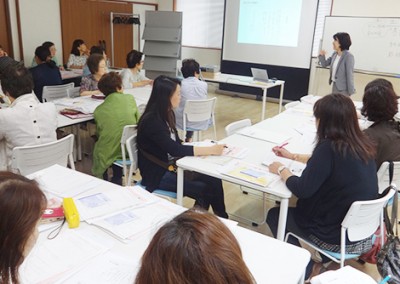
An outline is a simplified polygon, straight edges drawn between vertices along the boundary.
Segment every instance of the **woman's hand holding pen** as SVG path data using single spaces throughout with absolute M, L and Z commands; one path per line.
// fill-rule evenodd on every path
M 276 146 L 272 148 L 272 152 L 273 151 L 275 155 L 286 158 L 291 159 L 292 159 L 293 155 L 293 154 L 284 148 L 288 143 L 285 143 L 280 146 Z

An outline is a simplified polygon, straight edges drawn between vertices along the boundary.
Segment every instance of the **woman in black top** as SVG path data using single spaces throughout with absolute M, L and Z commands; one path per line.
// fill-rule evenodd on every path
M 177 188 L 177 174 L 167 170 L 164 164 L 168 164 L 174 157 L 216 155 L 221 155 L 223 151 L 224 145 L 217 144 L 207 147 L 202 147 L 182 145 L 175 126 L 175 117 L 173 109 L 179 106 L 180 100 L 180 83 L 178 80 L 164 76 L 160 76 L 155 79 L 151 95 L 145 110 L 139 121 L 138 126 L 137 140 L 138 146 L 138 164 L 142 178 L 142 184 L 151 192 L 158 188 L 164 190 L 176 192 Z M 228 216 L 225 209 L 223 189 L 221 180 L 208 176 L 199 174 L 192 180 L 185 179 L 184 186 L 184 195 L 196 199 L 196 204 L 208 210 L 210 204 L 216 215 L 227 218 Z
M 311 156 L 291 153 L 285 149 L 278 147 L 272 148 L 276 155 L 307 163 L 307 166 L 300 177 L 295 176 L 284 166 L 278 162 L 273 162 L 268 169 L 273 173 L 279 174 L 289 190 L 298 197 L 297 206 L 293 208 L 289 208 L 286 229 L 308 239 L 320 247 L 333 252 L 340 252 L 340 233 L 341 223 L 351 205 L 354 201 L 371 200 L 378 197 L 378 190 L 376 168 L 374 160 L 375 154 L 374 145 L 360 129 L 354 104 L 350 98 L 341 94 L 331 94 L 317 101 L 314 106 L 314 115 L 316 119 L 317 131 L 316 146 Z M 368 251 L 371 247 L 371 238 L 356 243 L 346 240 L 346 252 L 351 253 L 362 253 Z M 275 236 L 276 235 L 279 212 L 278 208 L 273 208 L 268 213 L 267 222 Z M 310 274 L 313 262 L 311 261 L 307 271 L 306 277 Z M 288 240 L 294 244 L 299 245 L 298 240 Z M 322 256 L 323 262 L 330 260 Z

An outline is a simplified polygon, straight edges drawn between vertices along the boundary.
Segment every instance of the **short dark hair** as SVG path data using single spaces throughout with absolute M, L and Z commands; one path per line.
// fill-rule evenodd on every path
M 87 65 L 91 73 L 91 74 L 95 74 L 99 69 L 99 65 L 102 60 L 104 60 L 104 58 L 103 54 L 92 54 L 88 57 L 87 61 Z
M 339 42 L 341 50 L 349 50 L 350 47 L 352 43 L 351 40 L 350 35 L 347 33 L 341 32 L 334 34 L 333 38 Z
M 39 58 L 42 62 L 46 62 L 51 59 L 50 58 L 51 54 L 49 48 L 42 45 L 43 46 L 38 46 L 35 51 L 35 56 Z
M 76 56 L 80 56 L 80 51 L 78 50 L 79 46 L 85 43 L 82 39 L 77 39 L 75 40 L 74 40 L 71 50 L 71 52 L 69 53 L 76 55 Z
M 192 59 L 186 59 L 182 61 L 182 65 L 181 70 L 183 77 L 186 78 L 195 76 L 195 74 L 199 74 L 200 72 L 200 66 L 198 62 L 196 60 Z
M 0 221 L 0 283 L 19 283 L 18 269 L 23 262 L 25 257 L 27 243 L 34 233 L 36 225 L 47 205 L 47 201 L 45 196 L 38 186 L 36 182 L 25 177 L 11 172 L 0 171 L 0 212 L 1 216 Z
M 103 54 L 105 51 L 103 47 L 99 46 L 92 46 L 90 50 L 90 54 L 99 54 L 103 55 Z
M 8 93 L 12 97 L 16 99 L 20 96 L 32 92 L 34 85 L 32 75 L 30 71 L 22 64 L 24 63 L 20 63 L 16 65 L 11 65 L 6 68 L 4 72 L 0 76 L 1 86 L 4 93 Z
M 350 97 L 342 94 L 335 93 L 323 97 L 316 102 L 313 109 L 314 115 L 318 122 L 317 131 L 317 145 L 326 139 L 331 140 L 333 147 L 337 153 L 342 156 L 351 155 L 365 162 L 375 157 L 375 148 L 373 144 L 360 129 L 354 104 Z
M 42 46 L 47 48 L 50 49 L 50 47 L 55 46 L 55 44 L 53 42 L 47 41 L 43 43 Z
M 133 50 L 132 50 L 127 54 L 126 61 L 128 68 L 132 68 L 136 67 L 136 65 L 140 63 L 142 59 L 143 53 L 139 51 Z
M 118 90 L 122 89 L 122 79 L 121 77 L 118 73 L 114 72 L 111 72 L 104 74 L 101 78 L 98 83 L 98 89 L 106 96 L 113 93 L 118 91 Z
M 367 117 L 371 121 L 375 122 L 388 121 L 392 120 L 398 111 L 398 106 L 397 97 L 393 89 L 384 85 L 373 85 L 366 88 L 363 98 L 363 106 L 361 111 L 363 115 Z

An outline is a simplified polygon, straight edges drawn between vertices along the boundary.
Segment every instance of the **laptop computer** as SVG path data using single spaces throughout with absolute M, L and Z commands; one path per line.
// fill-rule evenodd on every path
M 267 71 L 266 69 L 252 68 L 251 67 L 251 72 L 253 77 L 253 81 L 263 82 L 267 83 L 270 82 Z

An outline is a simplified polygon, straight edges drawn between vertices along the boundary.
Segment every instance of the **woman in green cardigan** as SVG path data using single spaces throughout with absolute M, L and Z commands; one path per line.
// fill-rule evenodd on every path
M 121 136 L 125 125 L 136 125 L 139 119 L 139 112 L 134 97 L 131 95 L 122 93 L 122 79 L 116 72 L 111 72 L 106 74 L 99 80 L 98 87 L 101 92 L 106 96 L 105 100 L 102 104 L 98 106 L 94 112 L 94 117 L 96 125 L 96 132 L 98 139 L 94 146 L 92 171 L 95 176 L 103 179 L 108 180 L 107 170 L 111 165 L 113 168 L 113 175 L 111 182 L 122 185 L 122 170 L 120 167 L 113 165 L 114 160 L 122 159 L 120 143 Z

